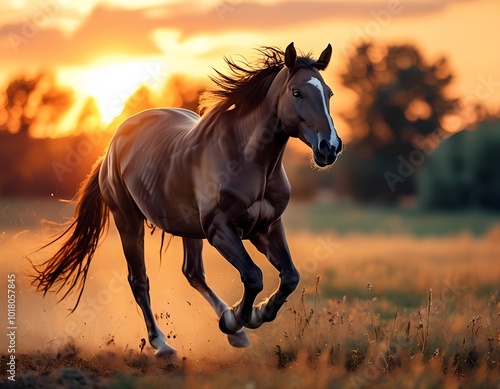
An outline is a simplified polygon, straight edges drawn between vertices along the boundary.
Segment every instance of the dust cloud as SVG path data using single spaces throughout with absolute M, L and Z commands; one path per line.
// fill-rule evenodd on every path
M 1 239 L 2 248 L 1 267 L 2 285 L 8 274 L 15 274 L 17 298 L 16 313 L 18 326 L 16 354 L 40 352 L 45 353 L 56 353 L 68 344 L 73 344 L 88 356 L 102 352 L 125 353 L 129 351 L 141 352 L 141 340 L 148 338 L 142 314 L 134 299 L 127 280 L 127 269 L 118 234 L 114 226 L 110 226 L 110 231 L 101 241 L 91 265 L 84 292 L 78 308 L 71 314 L 77 297 L 75 292 L 62 301 L 58 301 L 62 294 L 49 293 L 44 297 L 42 293 L 37 292 L 30 282 L 33 272 L 28 258 L 35 263 L 41 263 L 59 248 L 57 243 L 38 252 L 34 252 L 50 240 L 55 230 L 51 228 L 37 228 L 29 230 L 4 232 Z M 173 237 L 160 262 L 160 233 L 146 237 L 146 264 L 150 280 L 152 308 L 160 327 L 167 337 L 168 344 L 177 349 L 180 358 L 217 360 L 221 363 L 239 356 L 245 351 L 229 346 L 227 338 L 218 328 L 218 319 L 210 306 L 198 292 L 192 288 L 182 274 L 182 238 Z M 237 271 L 205 242 L 204 253 L 206 274 L 209 285 L 230 305 L 240 300 L 243 289 Z M 269 295 L 278 285 L 278 274 L 256 250 L 248 247 L 251 254 L 265 273 L 265 289 L 261 296 Z M 258 334 L 254 331 L 248 331 L 252 343 L 258 342 Z M 143 352 L 152 356 L 153 350 L 147 341 Z M 4 298 L 0 303 L 1 312 L 7 312 L 7 302 Z M 2 337 L 0 345 L 2 350 L 7 350 L 6 339 Z

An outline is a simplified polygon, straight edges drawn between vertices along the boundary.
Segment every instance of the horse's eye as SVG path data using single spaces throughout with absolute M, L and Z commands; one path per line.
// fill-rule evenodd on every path
M 300 99 L 302 98 L 302 96 L 300 92 L 296 89 L 293 89 L 292 92 L 292 94 L 295 98 Z

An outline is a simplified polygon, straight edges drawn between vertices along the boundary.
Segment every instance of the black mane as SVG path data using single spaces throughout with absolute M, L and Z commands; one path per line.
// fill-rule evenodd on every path
M 237 62 L 230 58 L 224 57 L 224 59 L 229 68 L 229 74 L 225 74 L 215 69 L 216 76 L 209 76 L 212 81 L 217 85 L 217 89 L 206 91 L 202 97 L 200 108 L 201 113 L 208 109 L 222 112 L 226 111 L 232 107 L 240 114 L 244 114 L 252 111 L 258 107 L 266 95 L 273 81 L 279 72 L 285 65 L 284 56 L 284 52 L 277 48 L 273 47 L 264 47 L 257 50 L 262 56 L 256 63 L 250 63 L 244 59 Z M 292 74 L 301 68 L 313 68 L 316 61 L 309 55 L 298 56 Z

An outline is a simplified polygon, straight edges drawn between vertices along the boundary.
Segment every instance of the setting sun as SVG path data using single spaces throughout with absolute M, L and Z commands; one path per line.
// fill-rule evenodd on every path
M 159 64 L 154 62 L 128 62 L 126 63 L 120 63 L 108 64 L 96 67 L 84 72 L 80 79 L 79 85 L 81 93 L 93 98 L 101 114 L 104 124 L 108 124 L 122 112 L 124 105 L 127 100 L 139 87 L 143 85 L 154 91 L 158 91 L 166 80 L 166 75 Z

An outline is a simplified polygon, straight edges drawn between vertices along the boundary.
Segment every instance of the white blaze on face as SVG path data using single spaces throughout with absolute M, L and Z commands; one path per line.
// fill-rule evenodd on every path
M 325 95 L 323 86 L 320 80 L 314 77 L 310 77 L 312 78 L 307 82 L 311 84 L 317 88 L 321 95 L 321 99 L 323 103 L 323 108 L 329 124 L 331 133 L 330 134 L 330 139 L 329 144 L 336 149 L 339 147 L 338 141 L 338 137 L 331 117 L 328 111 L 327 104 L 326 95 Z

